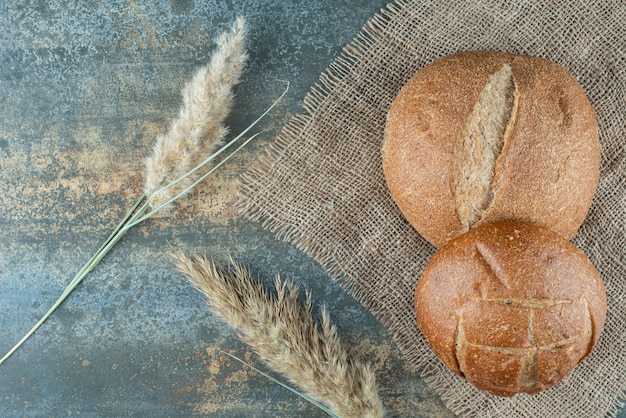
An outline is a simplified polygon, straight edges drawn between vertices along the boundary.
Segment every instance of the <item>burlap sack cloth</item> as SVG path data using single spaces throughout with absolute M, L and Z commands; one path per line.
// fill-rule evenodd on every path
M 460 415 L 487 417 L 587 417 L 616 415 L 626 387 L 626 241 L 625 236 L 626 64 L 626 3 L 620 1 L 503 1 L 473 0 L 438 1 L 418 0 L 394 3 L 372 18 L 327 70 L 305 99 L 305 113 L 295 117 L 284 127 L 268 153 L 242 179 L 240 203 L 247 218 L 255 219 L 320 262 L 332 275 L 391 330 L 407 361 L 423 374 L 452 411 Z M 416 325 L 413 303 L 414 289 L 422 270 L 435 251 L 403 218 L 388 192 L 382 172 L 380 151 L 387 109 L 403 84 L 418 70 L 435 59 L 458 51 L 480 49 L 498 50 L 545 57 L 566 67 L 584 87 L 597 113 L 601 133 L 602 155 L 600 184 L 590 214 L 573 241 L 591 259 L 605 282 L 609 300 L 607 323 L 595 351 L 560 384 L 535 396 L 519 395 L 509 399 L 487 395 L 449 372 L 427 345 Z

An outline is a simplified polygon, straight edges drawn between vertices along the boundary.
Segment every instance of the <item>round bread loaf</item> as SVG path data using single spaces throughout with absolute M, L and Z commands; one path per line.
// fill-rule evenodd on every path
M 382 152 L 384 174 L 391 193 L 402 213 L 424 238 L 437 247 L 475 226 L 492 221 L 510 219 L 537 223 L 554 231 L 569 239 L 575 234 L 585 218 L 598 184 L 600 151 L 596 116 L 584 91 L 570 73 L 556 63 L 540 58 L 496 52 L 474 51 L 444 57 L 423 68 L 399 92 L 388 112 Z
M 451 370 L 481 389 L 496 395 L 510 396 L 520 392 L 535 393 L 556 384 L 590 353 L 598 340 L 606 317 L 606 292 L 599 275 L 589 260 L 573 244 L 551 231 L 528 223 L 514 222 L 497 222 L 474 228 L 443 246 L 428 263 L 418 283 L 415 296 L 415 306 L 418 325 L 435 352 Z

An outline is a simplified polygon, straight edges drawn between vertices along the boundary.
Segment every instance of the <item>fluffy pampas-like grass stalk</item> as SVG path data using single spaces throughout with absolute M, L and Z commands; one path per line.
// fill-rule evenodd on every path
M 374 373 L 369 366 L 350 359 L 340 343 L 336 331 L 326 310 L 322 310 L 320 324 L 315 321 L 312 314 L 312 297 L 310 292 L 306 291 L 303 305 L 298 303 L 299 291 L 292 281 L 282 281 L 277 274 L 275 281 L 276 295 L 272 295 L 258 282 L 253 280 L 248 270 L 231 260 L 231 267 L 227 269 L 218 266 L 213 262 L 198 256 L 190 258 L 180 252 L 174 256 L 178 270 L 185 274 L 191 284 L 206 296 L 210 309 L 222 319 L 238 330 L 241 339 L 251 347 L 270 368 L 280 373 L 312 399 L 327 406 L 335 414 L 342 417 L 383 417 L 384 411 L 378 393 Z
M 39 320 L 0 360 L 0 364 L 5 362 L 49 317 L 131 228 L 147 219 L 188 192 L 227 161 L 258 134 L 250 137 L 215 164 L 214 160 L 221 154 L 228 150 L 276 106 L 288 90 L 289 84 L 277 100 L 259 117 L 238 135 L 218 149 L 228 131 L 223 122 L 232 108 L 233 88 L 239 81 L 247 56 L 244 45 L 246 31 L 244 18 L 238 18 L 232 28 L 217 39 L 217 48 L 208 65 L 200 69 L 183 90 L 183 105 L 177 118 L 172 123 L 168 132 L 158 137 L 151 156 L 146 163 L 144 192 L 101 246 L 76 274 L 52 306 Z
M 183 90 L 183 103 L 177 119 L 173 122 L 167 132 L 158 136 L 153 147 L 153 154 L 147 159 L 144 192 L 149 198 L 153 207 L 159 206 L 190 186 L 198 175 L 190 175 L 172 187 L 166 188 L 162 187 L 178 179 L 202 162 L 205 157 L 214 153 L 222 143 L 228 132 L 228 128 L 224 125 L 224 121 L 230 112 L 234 96 L 233 87 L 238 84 L 246 61 L 248 57 L 245 48 L 246 28 L 244 18 L 238 17 L 230 32 L 224 33 L 217 39 L 217 47 L 208 65 L 201 68 Z

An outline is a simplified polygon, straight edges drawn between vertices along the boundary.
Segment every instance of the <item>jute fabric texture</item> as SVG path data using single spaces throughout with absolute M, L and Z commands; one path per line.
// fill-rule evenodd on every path
M 292 118 L 259 161 L 242 176 L 238 203 L 245 217 L 256 221 L 309 254 L 390 329 L 408 364 L 418 370 L 455 413 L 465 416 L 488 417 L 582 417 L 615 416 L 626 387 L 626 157 L 626 3 L 621 1 L 552 1 L 418 0 L 394 2 L 372 18 L 322 75 L 305 99 L 303 113 Z M 598 116 L 602 148 L 600 185 L 587 219 L 573 241 L 593 262 L 604 281 L 608 295 L 608 316 L 603 334 L 593 354 L 558 385 L 540 394 L 501 398 L 483 393 L 447 370 L 430 349 L 417 326 L 414 311 L 414 291 L 419 276 L 435 250 L 405 221 L 387 190 L 381 167 L 381 147 L 387 110 L 398 91 L 414 73 L 437 58 L 462 50 L 496 50 L 539 56 L 555 61 L 570 71 L 585 89 Z

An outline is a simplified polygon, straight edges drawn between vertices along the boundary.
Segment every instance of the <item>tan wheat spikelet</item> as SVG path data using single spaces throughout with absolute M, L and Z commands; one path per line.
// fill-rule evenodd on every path
M 329 407 L 331 411 L 342 417 L 383 417 L 384 410 L 378 395 L 374 372 L 368 366 L 349 359 L 338 338 L 337 333 L 326 310 L 322 310 L 321 323 L 317 324 L 312 315 L 312 295 L 306 290 L 303 306 L 298 303 L 299 291 L 292 281 L 283 282 L 277 274 L 275 279 L 276 295 L 270 295 L 259 282 L 253 280 L 248 270 L 231 260 L 231 269 L 224 269 L 202 257 L 189 258 L 182 253 L 174 254 L 179 271 L 185 274 L 190 282 L 207 297 L 210 309 L 223 320 L 238 330 L 241 339 L 257 353 L 269 367 L 285 376 L 309 397 Z
M 166 133 L 158 136 L 155 142 L 152 155 L 146 161 L 144 192 L 151 201 L 153 208 L 158 206 L 188 187 L 196 176 L 189 176 L 174 187 L 164 190 L 160 189 L 182 176 L 199 164 L 208 156 L 214 153 L 222 143 L 228 131 L 224 123 L 232 107 L 233 97 L 233 87 L 238 84 L 247 58 L 245 47 L 246 28 L 244 19 L 239 16 L 230 31 L 222 34 L 217 40 L 217 49 L 212 55 L 209 63 L 198 70 L 191 81 L 187 83 L 182 92 L 183 104 L 176 119 L 172 123 Z
M 188 192 L 236 154 L 260 133 L 256 133 L 243 141 L 242 137 L 267 116 L 290 89 L 287 81 L 285 91 L 267 109 L 241 132 L 221 147 L 221 143 L 227 132 L 224 121 L 231 109 L 233 96 L 232 87 L 238 83 L 247 57 L 244 46 L 246 32 L 244 19 L 238 17 L 231 31 L 220 36 L 217 41 L 218 49 L 213 55 L 208 66 L 201 68 L 183 90 L 183 105 L 178 116 L 167 133 L 158 137 L 152 155 L 146 162 L 144 192 L 134 203 L 106 240 L 73 277 L 63 292 L 32 327 L 0 360 L 0 366 L 8 359 L 37 331 L 87 276 L 117 244 L 132 227 L 148 219 Z M 215 159 L 223 153 L 219 161 L 213 164 Z M 243 142 L 235 147 L 237 142 Z

